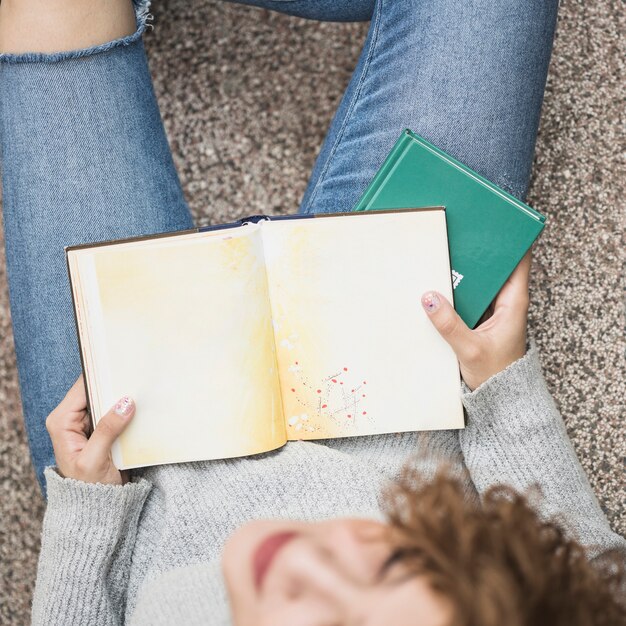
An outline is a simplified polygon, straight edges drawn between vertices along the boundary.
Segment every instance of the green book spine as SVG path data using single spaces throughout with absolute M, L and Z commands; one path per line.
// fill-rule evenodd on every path
M 401 135 L 354 209 L 360 211 L 443 205 L 446 209 L 455 309 L 470 328 L 475 326 L 508 277 L 543 229 L 545 220 L 544 216 L 411 131 L 406 129 Z

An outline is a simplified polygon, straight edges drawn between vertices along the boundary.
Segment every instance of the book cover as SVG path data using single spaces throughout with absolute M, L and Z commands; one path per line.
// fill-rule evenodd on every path
M 420 292 L 435 288 L 452 297 L 444 209 L 337 214 L 293 219 L 252 219 L 226 227 L 74 247 L 66 249 L 90 410 L 95 424 L 122 395 L 131 395 L 138 405 L 135 417 L 113 447 L 113 460 L 119 469 L 166 463 L 245 456 L 274 449 L 293 439 L 319 439 L 396 432 L 464 427 L 459 390 L 460 378 L 455 354 L 432 327 L 420 304 Z
M 446 209 L 455 309 L 470 328 L 475 326 L 516 266 L 543 229 L 545 217 L 419 136 L 405 129 L 353 211 L 366 211 L 414 206 L 443 205 Z

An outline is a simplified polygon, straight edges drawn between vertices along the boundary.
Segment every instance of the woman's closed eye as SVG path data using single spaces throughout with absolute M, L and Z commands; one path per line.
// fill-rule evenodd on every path
M 376 577 L 376 583 L 382 583 L 395 584 L 403 582 L 410 578 L 414 573 L 404 566 L 407 558 L 415 553 L 405 548 L 395 548 L 391 553 L 388 558 L 384 561 L 379 570 Z

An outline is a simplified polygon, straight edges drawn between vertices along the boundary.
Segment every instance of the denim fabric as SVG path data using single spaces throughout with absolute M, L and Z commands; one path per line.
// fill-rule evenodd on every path
M 147 17 L 147 2 L 136 2 L 138 29 L 134 35 L 93 49 L 57 54 L 0 55 L 0 153 L 3 181 L 3 213 L 10 301 L 23 407 L 34 466 L 43 489 L 43 468 L 55 461 L 44 422 L 80 373 L 80 361 L 63 248 L 73 244 L 189 228 L 193 225 L 175 171 L 153 91 L 141 38 Z M 556 19 L 557 0 L 381 0 L 260 0 L 248 3 L 311 19 L 344 20 L 372 20 L 360 59 L 324 142 L 300 208 L 304 212 L 351 210 L 401 131 L 408 126 L 520 198 L 527 189 Z

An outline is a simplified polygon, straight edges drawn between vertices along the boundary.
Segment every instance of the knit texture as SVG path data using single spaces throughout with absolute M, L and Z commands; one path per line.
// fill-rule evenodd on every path
M 293 442 L 274 452 L 240 459 L 158 466 L 133 473 L 133 481 L 123 486 L 94 485 L 60 477 L 52 467 L 46 470 L 49 493 L 33 607 L 33 624 L 51 626 L 59 624 L 122 625 L 208 624 L 222 626 L 230 623 L 226 591 L 222 580 L 219 559 L 224 540 L 241 524 L 257 518 L 293 518 L 313 520 L 346 515 L 382 519 L 381 494 L 389 480 L 397 477 L 405 462 L 414 465 L 428 478 L 442 462 L 466 469 L 467 491 L 477 497 L 494 484 L 508 484 L 523 491 L 536 485 L 543 495 L 535 504 L 544 517 L 557 515 L 565 529 L 590 549 L 591 558 L 612 547 L 626 551 L 626 541 L 611 531 L 572 448 L 559 413 L 545 386 L 536 350 L 532 347 L 527 355 L 471 393 L 464 388 L 463 401 L 467 411 L 466 430 L 397 434 L 313 442 Z

